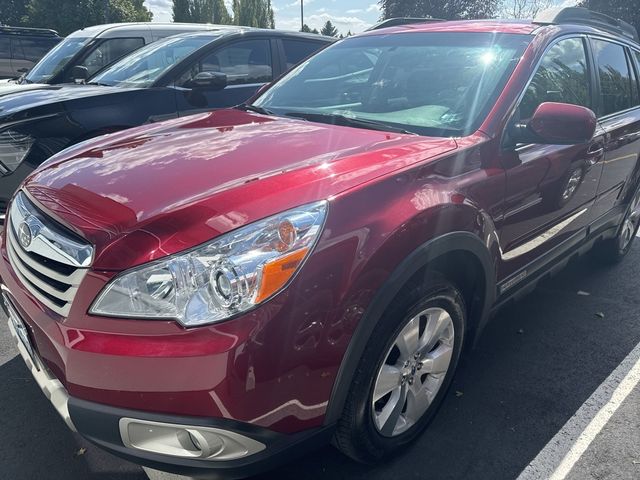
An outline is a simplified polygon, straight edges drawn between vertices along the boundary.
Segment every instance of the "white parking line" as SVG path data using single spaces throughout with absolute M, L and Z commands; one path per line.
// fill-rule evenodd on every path
M 640 344 L 638 344 L 561 429 L 519 476 L 517 480 L 537 480 L 541 479 L 562 480 L 567 476 L 597 435 L 607 423 L 618 408 L 629 394 L 640 382 Z

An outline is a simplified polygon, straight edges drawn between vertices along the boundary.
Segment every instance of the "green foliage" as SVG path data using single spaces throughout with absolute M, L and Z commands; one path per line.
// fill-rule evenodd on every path
M 99 24 L 125 22 L 152 21 L 152 14 L 144 5 L 144 0 L 30 0 L 26 7 L 26 13 L 23 18 L 22 26 L 56 29 L 61 35 L 66 35 L 78 29 L 93 25 Z
M 319 34 L 319 32 L 316 28 L 312 29 L 306 24 L 303 24 L 303 26 L 301 30 L 301 32 L 310 33 Z
M 173 20 L 176 22 L 199 23 L 232 24 L 232 19 L 224 3 L 224 0 L 173 0 Z
M 378 0 L 382 10 L 382 19 L 386 19 L 400 17 L 430 17 L 450 20 L 457 19 L 467 19 L 492 18 L 499 7 L 500 0 Z
M 615 18 L 621 19 L 633 25 L 636 29 L 640 31 L 640 9 L 637 1 L 629 0 L 583 0 L 580 6 L 599 12 L 603 13 Z
M 0 0 L 0 24 L 4 24 L 12 26 L 25 26 L 27 11 L 27 2 L 24 0 Z
M 238 25 L 262 28 L 275 28 L 274 12 L 272 7 L 271 0 L 233 0 L 233 7 L 234 24 Z
M 327 36 L 337 37 L 338 36 L 338 32 L 337 28 L 333 25 L 331 21 L 327 20 L 327 21 L 324 25 L 320 31 L 321 34 Z

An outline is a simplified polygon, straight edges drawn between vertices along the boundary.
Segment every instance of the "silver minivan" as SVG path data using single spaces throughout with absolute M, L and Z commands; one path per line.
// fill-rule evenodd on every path
M 13 83 L 26 84 L 40 83 L 54 84 L 74 82 L 79 71 L 85 79 L 90 77 L 98 71 L 129 53 L 144 45 L 165 37 L 181 33 L 216 28 L 221 26 L 209 24 L 171 23 L 148 23 L 126 23 L 97 25 L 78 30 L 69 35 L 40 60 L 32 69 L 18 79 L 10 81 Z

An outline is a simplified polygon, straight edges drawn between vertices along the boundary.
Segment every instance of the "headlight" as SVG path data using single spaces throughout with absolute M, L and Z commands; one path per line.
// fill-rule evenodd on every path
M 34 142 L 33 138 L 27 135 L 24 135 L 14 131 L 9 130 L 0 133 L 0 173 L 6 175 L 14 172 L 29 152 Z
M 320 235 L 326 214 L 327 202 L 323 201 L 299 207 L 240 228 L 192 250 L 124 273 L 110 282 L 101 293 L 90 310 L 91 314 L 131 318 L 175 319 L 185 326 L 195 326 L 221 321 L 248 310 L 270 298 L 287 285 L 312 249 Z

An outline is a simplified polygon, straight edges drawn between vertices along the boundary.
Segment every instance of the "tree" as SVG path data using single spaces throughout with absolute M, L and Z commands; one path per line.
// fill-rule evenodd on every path
M 525 19 L 532 19 L 536 17 L 539 12 L 551 7 L 555 4 L 553 0 L 505 0 L 500 7 L 499 16 L 502 18 Z
M 381 20 L 399 17 L 426 17 L 439 18 L 448 20 L 459 19 L 468 19 L 491 18 L 495 15 L 501 0 L 378 0 L 382 13 Z
M 205 23 L 228 24 L 232 24 L 232 19 L 224 3 L 224 0 L 173 0 L 173 21 L 178 22 Z
M 334 26 L 330 20 L 327 20 L 327 21 L 324 25 L 320 31 L 321 34 L 327 36 L 337 37 L 338 33 L 338 29 Z
M 262 28 L 275 28 L 274 12 L 271 4 L 271 0 L 233 0 L 233 23 L 237 25 L 248 26 Z
M 583 0 L 579 6 L 585 7 L 598 12 L 603 13 L 615 18 L 621 19 L 634 26 L 640 32 L 640 10 L 637 1 L 627 0 Z
M 27 15 L 27 2 L 23 0 L 0 0 L 0 24 L 4 24 L 12 26 L 23 26 Z
M 27 13 L 23 25 L 31 27 L 53 28 L 62 35 L 66 35 L 78 29 L 97 24 L 124 22 L 151 21 L 153 15 L 144 5 L 143 0 L 30 0 L 27 6 Z

